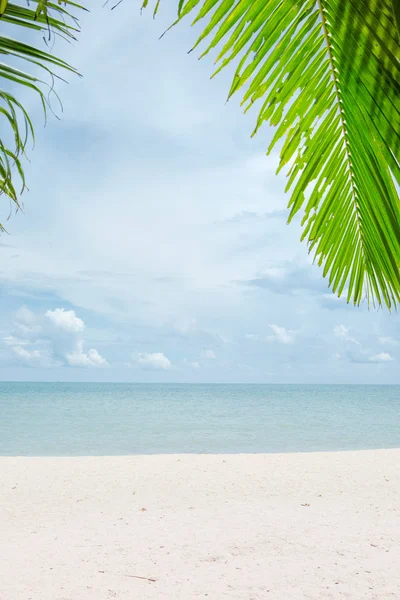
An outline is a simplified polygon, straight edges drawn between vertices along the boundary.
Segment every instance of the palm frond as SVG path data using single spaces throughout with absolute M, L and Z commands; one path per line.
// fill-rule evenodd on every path
M 193 24 L 205 19 L 207 23 L 194 48 L 207 38 L 208 42 L 202 56 L 219 47 L 217 73 L 233 61 L 238 62 L 228 97 L 241 90 L 246 111 L 257 101 L 260 105 L 254 135 L 265 121 L 277 128 L 268 152 L 279 142 L 281 146 L 279 169 L 288 166 L 287 190 L 291 189 L 289 221 L 301 210 L 303 214 L 303 235 L 334 292 L 340 296 L 347 288 L 347 299 L 357 305 L 366 297 L 371 302 L 393 306 L 400 302 L 400 202 L 396 184 L 400 186 L 400 72 L 399 3 L 395 0 L 231 0 L 178 0 L 178 22 L 197 9 Z
M 39 48 L 39 43 L 43 45 L 43 37 L 60 36 L 66 39 L 74 39 L 79 28 L 76 20 L 65 7 L 47 0 L 31 0 L 33 8 L 9 2 L 5 0 L 0 0 L 0 23 L 3 30 L 9 25 L 24 28 L 20 30 L 33 33 L 39 41 L 37 45 L 22 42 L 7 36 L 0 36 L 0 54 L 7 63 L 0 62 L 0 78 L 5 83 L 0 90 L 0 114 L 8 128 L 1 128 L 0 147 L 0 194 L 7 196 L 19 208 L 19 194 L 15 187 L 13 173 L 16 168 L 20 177 L 23 191 L 25 182 L 21 160 L 29 140 L 35 141 L 32 123 L 27 112 L 15 96 L 13 90 L 16 84 L 21 85 L 37 94 L 42 104 L 45 115 L 50 104 L 49 97 L 54 92 L 54 80 L 60 77 L 59 72 L 64 70 L 77 73 L 76 69 L 54 55 Z M 79 5 L 66 0 L 65 5 L 74 9 L 81 9 Z M 32 68 L 31 72 L 17 68 L 18 62 Z M 12 136 L 13 145 L 10 149 L 9 134 Z M 41 70 L 45 79 L 38 78 Z M 0 223 L 0 230 L 4 229 Z

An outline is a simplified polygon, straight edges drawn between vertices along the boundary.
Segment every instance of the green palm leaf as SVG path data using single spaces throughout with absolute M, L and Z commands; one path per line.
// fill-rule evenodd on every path
M 289 166 L 287 190 L 291 189 L 289 221 L 302 209 L 303 235 L 334 292 L 340 295 L 347 289 L 347 299 L 359 305 L 363 298 L 391 307 L 400 301 L 400 202 L 395 182 L 400 185 L 400 136 L 399 5 L 396 0 L 276 0 L 179 0 L 178 5 L 178 22 L 197 8 L 194 24 L 206 18 L 207 23 L 194 48 L 208 38 L 208 44 L 201 57 L 218 46 L 217 73 L 233 61 L 238 62 L 228 98 L 241 89 L 245 111 L 258 101 L 260 106 L 254 135 L 265 121 L 277 128 L 268 152 L 277 144 L 281 144 L 279 169 Z
M 25 181 L 20 158 L 25 154 L 27 144 L 30 139 L 34 140 L 34 131 L 29 115 L 15 96 L 13 90 L 16 84 L 21 85 L 39 95 L 45 114 L 49 106 L 49 93 L 55 94 L 53 87 L 54 78 L 59 77 L 58 72 L 65 69 L 76 74 L 75 69 L 62 60 L 49 53 L 42 50 L 36 45 L 32 45 L 6 36 L 0 36 L 0 56 L 9 63 L 0 62 L 0 78 L 7 87 L 0 90 L 0 114 L 9 131 L 2 127 L 0 141 L 0 194 L 6 195 L 19 207 L 18 193 L 13 182 L 13 166 L 20 175 L 23 190 L 25 186 Z M 17 26 L 36 35 L 38 42 L 43 43 L 43 37 L 60 36 L 73 39 L 78 29 L 76 21 L 63 6 L 44 0 L 31 0 L 32 8 L 0 0 L 0 24 Z M 33 74 L 17 68 L 18 62 L 32 67 Z M 82 8 L 68 0 L 63 4 L 78 8 Z M 38 77 L 38 68 L 47 80 L 43 80 Z M 10 148 L 10 133 L 14 145 Z M 0 225 L 0 230 L 4 228 Z

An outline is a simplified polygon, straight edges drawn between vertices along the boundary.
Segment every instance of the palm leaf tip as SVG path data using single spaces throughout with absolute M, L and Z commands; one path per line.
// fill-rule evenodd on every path
M 29 140 L 34 140 L 34 133 L 32 123 L 27 112 L 17 99 L 14 90 L 20 87 L 34 91 L 39 97 L 45 113 L 49 104 L 49 92 L 54 93 L 54 79 L 58 77 L 61 70 L 77 73 L 76 69 L 51 53 L 41 50 L 39 45 L 25 43 L 2 34 L 0 38 L 0 53 L 9 64 L 0 63 L 0 77 L 6 85 L 0 91 L 0 113 L 8 127 L 8 134 L 3 127 L 0 142 L 0 194 L 7 196 L 19 209 L 20 203 L 18 199 L 25 186 L 24 172 L 21 160 L 24 155 Z M 74 40 L 78 30 L 76 18 L 64 7 L 69 5 L 78 9 L 82 7 L 68 0 L 63 3 L 65 6 L 45 0 L 32 0 L 33 8 L 23 2 L 19 4 L 4 0 L 0 0 L 0 13 L 3 29 L 6 33 L 8 26 L 18 27 L 21 32 L 26 29 L 38 34 L 41 44 L 45 33 Z M 51 78 L 50 84 L 45 83 L 37 75 L 38 68 Z M 24 63 L 32 72 L 16 68 L 16 62 Z M 22 188 L 18 190 L 15 185 L 15 171 L 19 176 Z
M 258 103 L 259 110 L 254 133 L 266 122 L 276 127 L 270 150 L 277 144 L 281 145 L 279 169 L 290 164 L 287 190 L 291 189 L 290 218 L 302 210 L 303 236 L 333 290 L 340 296 L 347 289 L 347 299 L 357 305 L 365 298 L 372 303 L 394 306 L 400 301 L 400 205 L 398 189 L 400 182 L 400 78 L 399 67 L 400 51 L 397 19 L 399 4 L 394 0 L 305 0 L 181 0 L 178 5 L 180 20 L 197 9 L 194 22 L 207 19 L 205 27 L 194 47 L 208 39 L 203 55 L 219 47 L 217 73 L 235 60 L 237 65 L 229 95 L 242 91 L 245 110 Z

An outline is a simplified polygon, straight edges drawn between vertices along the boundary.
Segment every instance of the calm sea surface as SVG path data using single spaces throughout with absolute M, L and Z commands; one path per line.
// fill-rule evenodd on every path
M 0 383 L 0 455 L 114 455 L 172 453 L 239 453 L 320 451 L 400 447 L 400 386 L 229 385 L 135 384 Z

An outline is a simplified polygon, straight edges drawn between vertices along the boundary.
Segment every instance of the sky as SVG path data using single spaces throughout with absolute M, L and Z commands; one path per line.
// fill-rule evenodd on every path
M 397 313 L 348 305 L 333 295 L 319 268 L 311 263 L 298 221 L 287 226 L 286 175 L 275 176 L 278 154 L 265 155 L 274 131 L 266 126 L 252 139 L 256 110 L 243 114 L 238 97 L 226 102 L 232 70 L 212 79 L 213 57 L 197 60 L 200 52 L 187 54 L 197 35 L 186 21 L 158 39 L 174 19 L 174 2 L 166 2 L 155 21 L 150 10 L 140 13 L 139 4 L 124 2 L 115 9 L 96 7 L 83 18 L 79 43 L 56 42 L 55 52 L 78 68 L 83 78 L 68 76 L 68 84 L 56 83 L 64 108 L 45 124 L 38 100 L 18 90 L 36 125 L 36 143 L 25 166 L 29 190 L 23 194 L 24 210 L 9 217 L 10 205 L 0 197 L 0 217 L 9 234 L 0 236 L 0 380 L 35 381 L 101 381 L 320 383 L 400 383 L 400 322 Z

